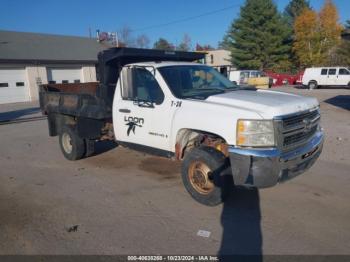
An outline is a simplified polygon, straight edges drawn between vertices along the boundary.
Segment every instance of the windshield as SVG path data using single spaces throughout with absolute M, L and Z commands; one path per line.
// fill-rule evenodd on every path
M 224 93 L 227 90 L 238 88 L 239 86 L 235 85 L 213 68 L 208 66 L 194 65 L 188 65 L 183 66 L 173 66 L 163 67 L 157 68 L 161 74 L 174 95 L 179 98 L 188 98 L 205 99 L 209 96 L 216 94 Z

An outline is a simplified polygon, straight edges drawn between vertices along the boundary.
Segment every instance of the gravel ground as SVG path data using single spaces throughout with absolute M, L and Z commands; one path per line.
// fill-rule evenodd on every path
M 288 182 L 269 189 L 259 190 L 236 190 L 225 204 L 215 207 L 202 206 L 191 199 L 183 187 L 180 177 L 180 163 L 146 155 L 106 143 L 98 145 L 98 155 L 76 162 L 70 162 L 64 159 L 59 149 L 57 138 L 49 138 L 46 120 L 0 126 L 0 167 L 0 254 L 214 254 L 350 254 L 350 175 L 350 91 L 342 89 L 321 89 L 312 91 L 290 87 L 282 87 L 273 89 L 313 96 L 320 100 L 323 126 L 327 135 L 323 153 L 315 166 L 306 173 Z M 197 236 L 199 230 L 210 231 L 209 237 Z M 9 108 L 15 114 L 17 106 Z

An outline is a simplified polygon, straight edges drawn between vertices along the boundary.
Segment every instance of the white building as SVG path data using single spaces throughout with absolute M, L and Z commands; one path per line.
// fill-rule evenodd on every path
M 7 103 L 21 102 L 38 100 L 38 85 L 42 83 L 67 83 L 92 82 L 96 81 L 96 73 L 97 53 L 110 47 L 93 39 L 82 37 L 52 35 L 46 34 L 29 33 L 5 31 L 0 31 L 0 104 Z

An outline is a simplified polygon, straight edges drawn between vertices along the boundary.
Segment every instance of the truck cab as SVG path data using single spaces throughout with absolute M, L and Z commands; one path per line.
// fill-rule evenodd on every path
M 221 203 L 232 190 L 232 186 L 238 186 L 262 188 L 273 186 L 303 173 L 314 164 L 322 150 L 324 136 L 320 126 L 320 114 L 318 101 L 313 98 L 273 91 L 237 86 L 212 67 L 192 62 L 198 60 L 199 53 L 171 52 L 156 50 L 147 50 L 118 48 L 99 55 L 101 83 L 92 85 L 89 92 L 85 91 L 81 83 L 79 87 L 55 85 L 45 85 L 41 87 L 40 100 L 42 110 L 48 117 L 50 136 L 58 135 L 61 149 L 67 160 L 77 160 L 93 153 L 93 145 L 97 140 L 112 139 L 122 146 L 173 159 L 182 162 L 181 176 L 185 187 L 191 196 L 200 203 L 211 206 Z

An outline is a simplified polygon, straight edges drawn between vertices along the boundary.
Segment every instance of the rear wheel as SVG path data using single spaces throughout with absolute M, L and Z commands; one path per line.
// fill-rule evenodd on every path
M 73 128 L 69 126 L 64 126 L 66 127 L 63 127 L 61 132 L 59 136 L 59 142 L 61 150 L 66 159 L 70 160 L 72 161 L 81 159 L 84 156 L 85 152 L 85 148 L 86 150 L 84 139 L 80 138 L 76 133 Z
M 232 175 L 231 180 L 227 179 L 228 177 L 224 175 L 224 171 L 229 167 L 228 161 L 222 153 L 210 147 L 200 147 L 194 149 L 188 153 L 186 155 L 182 165 L 182 179 L 185 187 L 193 198 L 200 203 L 209 206 L 214 206 L 223 202 L 227 197 L 232 186 Z
M 310 90 L 312 90 L 317 88 L 317 82 L 315 81 L 310 81 L 308 84 L 309 91 Z
M 236 81 L 232 81 L 233 84 L 236 85 L 237 85 L 237 82 Z

